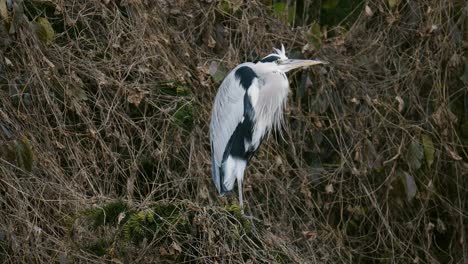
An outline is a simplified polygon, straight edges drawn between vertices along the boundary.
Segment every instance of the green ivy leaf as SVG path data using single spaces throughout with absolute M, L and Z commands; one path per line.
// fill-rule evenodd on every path
M 322 35 L 321 28 L 319 24 L 314 22 L 311 26 L 309 30 L 307 35 L 308 37 L 308 42 L 312 44 L 314 48 L 318 49 L 321 45 Z
M 421 137 L 422 144 L 423 146 L 425 159 L 428 166 L 430 168 L 433 163 L 434 159 L 434 151 L 435 153 L 434 145 L 432 139 L 429 135 L 425 134 L 422 134 Z
M 7 7 L 6 0 L 0 0 L 0 18 L 4 21 L 2 22 L 9 23 L 10 21 L 10 20 Z M 4 25 L 0 25 L 1 26 L 3 26 Z
M 419 142 L 413 140 L 408 147 L 405 157 L 406 161 L 408 165 L 411 169 L 416 170 L 420 168 L 421 166 L 421 161 L 423 157 L 423 149 Z
M 240 9 L 241 5 L 242 7 L 243 1 L 241 0 L 221 0 L 223 1 L 219 1 L 218 6 L 223 12 L 228 13 L 233 13 Z
M 218 8 L 220 8 L 223 12 L 228 13 L 230 12 L 230 5 L 229 1 L 225 0 L 223 0 L 218 3 Z
M 289 6 L 288 11 L 288 21 L 289 25 L 294 25 L 295 20 L 296 16 L 296 5 L 297 3 L 294 4 Z
M 388 0 L 389 7 L 392 8 L 396 7 L 399 3 L 399 0 Z
M 286 11 L 286 7 L 287 7 L 286 3 L 282 2 L 278 2 L 273 4 L 273 10 L 276 15 L 283 15 Z
M 227 68 L 222 64 L 215 61 L 212 61 L 209 67 L 209 73 L 215 83 L 220 84 L 223 80 L 227 74 L 228 72 Z
M 26 137 L 22 136 L 21 136 L 19 140 L 15 141 L 16 153 L 17 162 L 18 166 L 27 171 L 30 172 L 32 171 L 34 156 L 30 142 Z
M 339 0 L 325 0 L 322 5 L 322 8 L 326 10 L 331 10 L 335 9 L 338 5 L 339 4 Z
M 278 19 L 285 23 L 288 23 L 288 16 L 289 16 L 287 8 L 287 4 L 283 2 L 278 2 L 273 5 L 273 10 L 274 14 L 278 17 Z

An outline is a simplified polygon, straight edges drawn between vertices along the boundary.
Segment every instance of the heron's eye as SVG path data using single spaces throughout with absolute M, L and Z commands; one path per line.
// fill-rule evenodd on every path
M 276 64 L 280 64 L 281 60 L 279 59 L 275 61 Z

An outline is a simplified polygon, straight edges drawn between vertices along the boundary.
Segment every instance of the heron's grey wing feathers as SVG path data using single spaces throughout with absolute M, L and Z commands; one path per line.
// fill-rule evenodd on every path
M 222 162 L 225 149 L 231 136 L 239 123 L 242 120 L 244 112 L 244 104 L 243 99 L 246 92 L 235 77 L 235 70 L 245 64 L 240 64 L 236 69 L 232 70 L 224 80 L 220 87 L 214 102 L 210 127 L 210 138 L 213 156 L 213 162 L 215 162 L 217 167 L 220 167 Z

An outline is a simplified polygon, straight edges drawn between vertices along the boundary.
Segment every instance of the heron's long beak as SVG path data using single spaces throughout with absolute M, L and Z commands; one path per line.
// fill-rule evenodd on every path
M 279 65 L 280 69 L 284 71 L 285 72 L 287 72 L 293 69 L 301 67 L 305 67 L 314 65 L 323 64 L 328 64 L 328 62 L 321 61 L 317 60 L 308 60 L 290 59 L 286 59 L 288 60 L 281 61 Z

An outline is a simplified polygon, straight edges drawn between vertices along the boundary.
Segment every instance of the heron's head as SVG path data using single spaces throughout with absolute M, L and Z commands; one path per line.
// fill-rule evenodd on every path
M 320 64 L 327 64 L 327 62 L 316 60 L 311 60 L 289 59 L 286 55 L 284 45 L 282 45 L 281 50 L 275 48 L 276 53 L 273 53 L 268 55 L 256 63 L 258 70 L 265 71 L 276 71 L 287 72 L 294 69 L 301 67 L 305 67 Z

